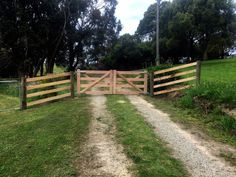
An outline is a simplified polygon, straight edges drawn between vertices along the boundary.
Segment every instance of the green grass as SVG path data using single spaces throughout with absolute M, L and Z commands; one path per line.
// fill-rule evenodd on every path
M 231 83 L 229 84 L 235 83 L 236 85 L 236 58 L 232 59 L 218 60 L 206 61 L 202 62 L 202 81 L 207 82 L 216 82 Z
M 66 69 L 62 67 L 58 66 L 55 65 L 54 68 L 54 73 L 62 73 L 66 71 Z
M 79 148 L 84 136 L 87 132 L 91 116 L 86 97 L 81 97 L 80 99 L 74 100 L 63 101 L 43 106 L 33 109 L 25 110 L 27 111 L 0 112 L 0 150 L 0 176 L 30 176 L 34 177 L 49 176 L 76 176 L 77 174 L 74 161 L 79 154 Z
M 235 89 L 236 91 L 236 58 L 232 59 L 218 60 L 208 61 L 202 62 L 202 72 L 201 85 L 197 88 L 193 88 L 187 91 L 185 94 L 191 96 L 193 99 L 193 97 L 197 97 L 208 100 L 220 104 L 224 104 L 225 106 L 232 107 L 236 107 L 236 94 Z
M 109 96 L 107 104 L 109 109 L 114 116 L 116 120 L 117 126 L 117 136 L 119 140 L 124 146 L 124 150 L 128 156 L 128 157 L 132 159 L 135 165 L 135 170 L 137 170 L 137 176 L 144 177 L 153 177 L 157 176 L 162 177 L 166 177 L 170 176 L 175 177 L 179 176 L 180 177 L 188 176 L 186 171 L 181 163 L 172 157 L 171 156 L 171 152 L 166 146 L 155 134 L 153 130 L 144 120 L 137 112 L 133 105 L 123 96 Z M 123 101 L 123 103 L 117 101 Z
M 185 108 L 181 107 L 178 103 L 172 100 L 164 99 L 159 98 L 159 99 L 149 97 L 145 97 L 147 100 L 156 106 L 156 108 L 168 113 L 173 121 L 177 122 L 183 125 L 187 128 L 193 128 L 199 130 L 203 132 L 210 137 L 220 142 L 229 144 L 235 147 L 236 147 L 236 137 L 235 139 L 236 122 L 233 118 L 215 110 L 206 115 L 202 114 L 201 110 L 200 110 L 193 108 Z
M 17 83 L 0 83 L 0 112 L 4 110 L 8 110 L 16 108 L 19 108 L 19 84 Z

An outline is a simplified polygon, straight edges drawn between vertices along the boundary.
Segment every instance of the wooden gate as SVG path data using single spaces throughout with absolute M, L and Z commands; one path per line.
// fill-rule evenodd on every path
M 78 94 L 104 95 L 107 94 L 145 94 L 147 93 L 148 81 L 148 76 L 147 72 L 143 71 L 120 71 L 112 70 L 108 71 L 86 70 L 78 70 L 77 73 L 77 86 Z

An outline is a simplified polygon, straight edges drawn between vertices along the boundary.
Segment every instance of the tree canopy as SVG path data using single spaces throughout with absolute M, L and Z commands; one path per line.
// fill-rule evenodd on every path
M 232 0 L 173 0 L 172 2 L 164 1 L 161 4 L 160 11 L 160 52 L 163 59 L 171 58 L 177 61 L 179 57 L 186 56 L 190 57 L 207 59 L 212 58 L 223 58 L 234 44 L 236 37 L 236 24 L 235 5 Z M 141 20 L 136 32 L 136 35 L 145 42 L 147 40 L 155 43 L 155 38 L 156 26 L 155 28 L 156 18 L 155 14 L 156 8 L 156 4 L 152 4 L 145 13 L 143 19 Z
M 82 68 L 92 64 L 96 64 L 109 52 L 117 38 L 121 29 L 121 25 L 114 15 L 117 3 L 116 0 L 107 0 L 103 1 L 91 0 L 26 0 L 0 0 L 0 75 L 15 75 L 21 74 L 25 75 L 34 76 L 40 72 L 52 73 L 55 63 L 65 66 L 70 70 L 74 70 L 78 66 Z

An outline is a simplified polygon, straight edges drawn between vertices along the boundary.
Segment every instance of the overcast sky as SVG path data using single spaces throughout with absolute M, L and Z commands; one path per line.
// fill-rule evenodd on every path
M 123 26 L 123 31 L 122 29 L 121 34 L 127 33 L 134 34 L 139 24 L 139 22 L 143 17 L 144 13 L 150 5 L 156 2 L 156 0 L 117 0 L 118 2 L 116 13 L 117 18 L 120 19 Z

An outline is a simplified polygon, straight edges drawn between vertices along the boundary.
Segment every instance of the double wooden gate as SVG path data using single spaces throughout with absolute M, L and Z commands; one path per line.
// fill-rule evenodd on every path
M 147 93 L 148 81 L 148 73 L 144 71 L 122 71 L 112 70 L 108 71 L 86 70 L 78 70 L 77 73 L 77 90 L 79 95 L 82 94 L 100 95 L 109 94 L 125 94 L 129 95 L 138 94 L 145 94 Z

